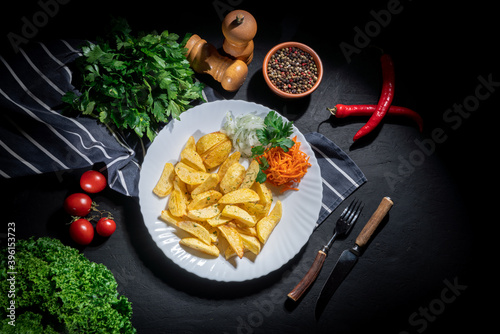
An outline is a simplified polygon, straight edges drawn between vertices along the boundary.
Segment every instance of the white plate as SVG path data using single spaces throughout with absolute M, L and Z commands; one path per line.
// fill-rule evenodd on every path
M 221 254 L 217 259 L 179 245 L 180 236 L 184 236 L 176 228 L 168 225 L 159 218 L 161 212 L 166 206 L 168 198 L 160 199 L 152 192 L 166 162 L 177 162 L 188 137 L 192 135 L 196 140 L 205 134 L 220 130 L 225 118 L 226 112 L 231 111 L 234 116 L 255 112 L 259 115 L 265 116 L 271 109 L 254 103 L 235 100 L 225 100 L 202 104 L 186 111 L 180 117 L 180 121 L 171 121 L 158 135 L 148 150 L 140 172 L 139 191 L 139 199 L 144 222 L 154 241 L 169 259 L 189 272 L 204 278 L 220 281 L 243 281 L 258 278 L 278 269 L 296 255 L 309 239 L 319 215 L 322 199 L 322 185 L 319 167 L 313 152 L 303 136 L 294 125 L 294 134 L 301 143 L 301 149 L 310 156 L 311 166 L 299 185 L 299 191 L 288 191 L 283 194 L 274 193 L 275 198 L 280 199 L 283 205 L 283 214 L 281 219 L 258 256 L 245 256 L 241 259 L 236 257 L 227 262 Z

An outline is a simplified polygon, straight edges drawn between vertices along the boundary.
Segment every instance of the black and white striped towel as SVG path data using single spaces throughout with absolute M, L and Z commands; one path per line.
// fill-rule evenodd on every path
M 359 187 L 368 180 L 352 159 L 335 144 L 325 136 L 316 132 L 304 134 L 306 139 L 309 143 L 314 152 L 321 170 L 323 190 L 323 201 L 316 227 L 320 225 L 338 205 Z
M 0 144 L 0 176 L 5 178 L 88 167 L 103 163 L 107 171 L 110 187 L 126 195 L 136 195 L 140 167 L 134 148 L 117 134 L 91 118 L 83 117 L 67 117 L 61 114 L 62 103 L 60 98 L 68 91 L 75 88 L 71 85 L 72 73 L 68 66 L 75 59 L 81 55 L 79 49 L 82 42 L 58 40 L 47 44 L 31 44 L 29 51 L 20 50 L 16 57 L 7 60 L 0 56 L 0 117 L 1 121 Z
M 7 178 L 101 165 L 106 169 L 109 185 L 112 189 L 129 196 L 137 196 L 140 167 L 144 153 L 142 147 L 134 137 L 125 138 L 91 118 L 83 117 L 67 117 L 61 114 L 62 103 L 61 98 L 67 91 L 76 89 L 71 85 L 72 73 L 68 66 L 80 55 L 79 47 L 83 41 L 70 41 L 59 40 L 46 44 L 32 44 L 29 51 L 20 50 L 18 55 L 12 59 L 7 60 L 0 56 L 0 177 Z M 365 176 L 352 160 L 329 139 L 318 133 L 311 133 L 304 135 L 315 152 L 321 170 L 323 185 L 323 204 L 318 221 L 318 225 L 346 198 L 355 190 L 366 181 Z M 206 94 L 208 102 L 218 98 L 210 90 Z

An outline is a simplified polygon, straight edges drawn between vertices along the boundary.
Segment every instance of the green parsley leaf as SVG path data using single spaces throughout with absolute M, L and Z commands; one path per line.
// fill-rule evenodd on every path
M 167 32 L 133 35 L 129 26 L 125 19 L 117 19 L 112 22 L 111 32 L 106 40 L 101 39 L 82 47 L 83 56 L 76 60 L 77 70 L 76 76 L 81 84 L 78 88 L 82 95 L 77 95 L 72 91 L 67 92 L 62 99 L 69 107 L 86 115 L 94 117 L 106 125 L 114 125 L 120 129 L 130 129 L 141 138 L 145 133 L 149 140 L 153 141 L 158 130 L 172 118 L 179 119 L 180 114 L 191 107 L 190 103 L 197 100 L 204 101 L 202 94 L 203 85 L 194 79 L 194 72 L 186 58 L 186 51 L 184 47 L 190 35 L 186 35 L 182 42 L 178 43 L 179 35 Z
M 272 147 L 281 147 L 285 153 L 295 144 L 292 139 L 288 138 L 293 132 L 293 122 L 284 122 L 282 117 L 278 115 L 275 111 L 270 111 L 266 116 L 264 120 L 264 128 L 256 130 L 257 137 L 262 145 L 252 147 L 252 158 L 256 159 L 259 163 L 260 168 L 257 177 L 257 182 L 262 183 L 267 179 L 266 174 L 263 172 L 269 168 L 268 160 L 263 157 L 259 157 Z

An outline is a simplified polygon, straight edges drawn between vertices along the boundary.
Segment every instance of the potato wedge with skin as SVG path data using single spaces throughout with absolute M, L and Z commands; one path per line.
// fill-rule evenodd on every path
M 168 209 L 173 216 L 177 217 L 181 217 L 185 215 L 186 215 L 187 209 L 187 204 L 182 193 L 178 190 L 174 189 L 170 195 L 168 203 Z
M 218 215 L 220 211 L 218 208 L 217 204 L 203 208 L 199 209 L 189 210 L 187 212 L 187 217 L 193 220 L 200 221 L 206 221 L 211 218 L 213 218 Z
M 238 189 L 240 185 L 244 178 L 246 171 L 243 165 L 239 163 L 235 163 L 230 166 L 224 176 L 220 181 L 220 188 L 223 194 L 225 194 Z
M 260 199 L 259 195 L 253 190 L 246 188 L 241 188 L 227 193 L 222 196 L 219 201 L 220 204 L 235 204 L 251 202 L 258 202 Z
M 181 162 L 178 162 L 175 166 L 175 172 L 178 177 L 187 184 L 192 185 L 198 185 L 204 182 L 208 178 L 210 174 L 205 172 L 199 171 L 196 170 Z
M 211 148 L 225 140 L 229 139 L 227 135 L 221 132 L 214 132 L 202 136 L 196 143 L 196 150 L 200 155 L 206 152 L 207 151 Z
M 220 179 L 218 175 L 214 173 L 212 173 L 200 184 L 196 186 L 195 187 L 191 192 L 191 196 L 195 196 L 207 191 L 215 189 L 218 184 Z
M 257 231 L 257 236 L 260 241 L 265 244 L 274 228 L 278 224 L 281 219 L 282 213 L 282 206 L 281 201 L 278 200 L 268 216 L 265 217 L 258 221 L 256 225 Z
M 196 151 L 191 149 L 185 148 L 185 149 L 181 151 L 181 162 L 185 163 L 185 164 L 194 169 L 204 172 L 206 172 L 206 168 L 201 157 Z
M 221 233 L 227 241 L 232 249 L 235 251 L 239 258 L 242 258 L 244 253 L 244 248 L 242 239 L 240 235 L 233 227 L 226 225 L 221 225 L 217 227 Z
M 232 144 L 231 140 L 227 139 L 218 144 L 206 151 L 200 155 L 205 165 L 208 169 L 214 168 L 222 164 L 228 157 L 232 149 Z
M 173 181 L 175 176 L 174 167 L 172 163 L 166 163 L 163 169 L 160 177 L 156 185 L 153 190 L 153 193 L 160 197 L 164 197 L 168 196 L 171 192 L 173 188 Z
M 188 204 L 187 209 L 190 210 L 199 209 L 216 204 L 222 196 L 223 195 L 219 192 L 214 190 L 210 190 L 194 196 L 193 200 Z
M 252 216 L 247 212 L 239 207 L 234 205 L 226 205 L 222 211 L 222 215 L 228 217 L 235 219 L 239 222 L 240 222 L 246 226 L 251 226 L 249 227 L 255 226 L 256 223 Z
M 257 177 L 257 175 L 260 169 L 259 163 L 254 159 L 250 162 L 250 163 L 248 168 L 247 168 L 245 176 L 240 186 L 240 188 L 251 188 L 255 181 Z
M 218 170 L 217 173 L 219 175 L 219 179 L 222 180 L 223 177 L 227 171 L 228 168 L 235 163 L 239 163 L 239 160 L 241 156 L 241 152 L 237 151 L 236 151 L 230 155 L 221 165 Z
M 208 245 L 197 238 L 191 237 L 187 237 L 189 238 L 184 238 L 179 241 L 180 244 L 202 252 L 209 255 L 216 257 L 218 257 L 220 253 L 220 252 L 217 246 L 213 245 Z
M 212 239 L 208 230 L 201 224 L 200 223 L 188 220 L 183 220 L 177 223 L 177 227 L 191 234 L 199 239 L 206 244 L 210 245 L 212 241 Z

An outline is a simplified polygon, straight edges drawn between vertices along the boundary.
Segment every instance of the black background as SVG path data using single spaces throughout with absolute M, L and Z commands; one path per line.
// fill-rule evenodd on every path
M 497 298 L 494 249 L 497 217 L 493 219 L 497 181 L 496 144 L 499 85 L 455 128 L 443 118 L 448 109 L 471 100 L 481 82 L 480 77 L 500 84 L 498 28 L 493 5 L 480 2 L 440 3 L 425 1 L 399 1 L 398 14 L 392 14 L 385 25 L 376 24 L 373 12 L 380 13 L 393 1 L 305 2 L 290 4 L 244 0 L 192 2 L 144 1 L 133 2 L 72 0 L 55 8 L 26 44 L 54 39 L 92 39 L 103 34 L 111 15 L 126 17 L 135 31 L 168 30 L 182 36 L 188 32 L 198 34 L 218 48 L 222 47 L 221 18 L 232 8 L 246 9 L 254 15 L 258 24 L 254 56 L 245 85 L 235 93 L 224 92 L 209 76 L 198 76 L 221 97 L 256 102 L 277 110 L 293 121 L 302 132 L 318 131 L 324 134 L 344 150 L 361 168 L 369 180 L 354 194 L 366 203 L 363 219 L 367 220 L 383 196 L 390 196 L 396 203 L 384 225 L 334 297 L 320 320 L 314 320 L 314 303 L 341 250 L 351 246 L 363 223 L 357 224 L 348 238 L 336 242 L 317 281 L 298 304 L 286 302 L 286 295 L 297 283 L 332 232 L 334 222 L 345 203 L 314 233 L 298 255 L 279 270 L 259 279 L 241 283 L 225 283 L 202 280 L 180 269 L 159 252 L 145 229 L 137 200 L 120 195 L 108 189 L 94 198 L 114 213 L 119 227 L 110 240 L 98 240 L 81 250 L 93 261 L 104 263 L 115 274 L 120 290 L 133 302 L 133 322 L 140 333 L 258 333 L 277 332 L 360 333 L 368 330 L 389 333 L 441 333 L 464 328 L 485 331 L 492 322 Z M 67 236 L 62 201 L 77 188 L 77 181 L 83 169 L 2 181 L 2 222 L 15 222 L 17 238 L 47 235 L 60 238 L 67 244 L 75 246 Z M 326 71 L 322 84 L 312 96 L 298 101 L 287 101 L 276 97 L 266 88 L 261 72 L 261 64 L 266 52 L 277 43 L 289 40 L 302 42 L 314 48 L 322 59 Z M 376 103 L 380 92 L 380 49 L 392 55 L 396 70 L 396 94 L 393 104 L 412 108 L 424 116 L 425 128 L 421 135 L 410 121 L 388 117 L 381 128 L 360 143 L 352 144 L 352 137 L 367 119 L 359 118 L 339 120 L 331 118 L 326 108 L 337 104 Z M 1 55 L 7 59 L 16 55 L 8 34 L 23 34 L 23 17 L 32 24 L 43 8 L 37 1 L 13 3 L 1 13 Z M 368 48 L 356 43 L 356 27 L 362 30 L 375 26 Z M 447 139 L 428 147 L 427 154 L 415 142 L 432 142 L 432 133 L 440 128 Z M 339 46 L 343 42 L 360 49 L 348 64 Z M 465 288 L 449 304 L 443 301 L 453 295 L 446 285 L 454 282 Z M 385 176 L 388 172 L 402 177 L 391 186 Z M 405 170 L 409 161 L 419 157 L 411 170 Z M 429 319 L 422 315 L 424 308 L 431 309 Z M 416 312 L 415 322 L 408 319 Z

